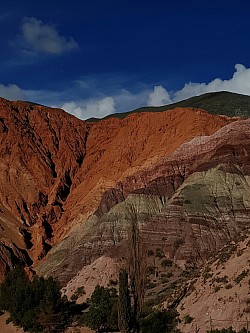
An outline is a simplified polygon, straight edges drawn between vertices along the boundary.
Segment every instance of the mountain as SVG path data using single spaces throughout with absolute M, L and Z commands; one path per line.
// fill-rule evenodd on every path
M 109 284 L 116 279 L 119 266 L 124 259 L 127 247 L 127 232 L 131 217 L 131 207 L 140 226 L 144 244 L 147 250 L 149 263 L 152 269 L 146 297 L 153 298 L 160 296 L 162 301 L 169 296 L 168 304 L 177 304 L 167 293 L 170 289 L 174 291 L 176 299 L 183 299 L 182 288 L 203 267 L 204 263 L 250 226 L 250 119 L 209 113 L 199 108 L 178 107 L 171 110 L 156 112 L 135 112 L 120 119 L 114 116 L 97 122 L 79 120 L 59 109 L 48 108 L 28 102 L 11 102 L 0 98 L 0 274 L 1 280 L 9 269 L 19 262 L 42 275 L 52 275 L 58 278 L 65 288 L 65 293 L 70 296 L 78 286 L 85 284 L 90 293 L 96 283 Z M 225 93 L 203 95 L 195 99 L 202 101 L 203 105 L 215 105 L 216 100 L 224 101 L 225 109 L 230 110 L 231 100 L 239 101 L 239 95 L 230 94 L 230 99 L 225 98 Z
M 52 246 L 51 240 L 54 239 L 54 233 L 60 234 L 60 230 L 56 231 L 56 222 L 63 213 L 63 204 L 69 193 L 73 178 L 82 163 L 85 152 L 85 144 L 88 128 L 86 124 L 60 110 L 52 109 L 21 102 L 11 102 L 0 99 L 0 144 L 1 166 L 0 170 L 1 186 L 0 197 L 1 243 L 0 248 L 1 254 L 0 265 L 2 273 L 20 261 L 29 265 L 43 257 Z
M 145 112 L 160 112 L 173 109 L 177 107 L 186 108 L 196 108 L 204 110 L 212 114 L 221 114 L 229 116 L 250 117 L 250 96 L 228 92 L 229 91 L 222 91 L 218 92 L 207 93 L 199 96 L 195 96 L 185 100 L 171 104 L 166 105 L 157 107 L 142 107 L 132 111 L 123 113 L 119 113 L 106 116 L 105 119 L 112 117 L 123 118 L 127 116 L 132 113 Z M 88 121 L 98 121 L 101 119 L 92 118 Z

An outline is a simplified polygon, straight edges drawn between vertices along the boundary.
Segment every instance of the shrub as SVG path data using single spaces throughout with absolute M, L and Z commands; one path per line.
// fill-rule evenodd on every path
M 226 276 L 220 277 L 216 277 L 215 280 L 217 283 L 226 283 L 224 284 L 228 283 L 228 276 L 224 275 Z
M 110 279 L 108 285 L 109 286 L 117 286 L 118 285 L 118 281 L 115 279 L 116 280 Z
M 185 324 L 188 324 L 192 322 L 194 318 L 189 315 L 185 315 L 183 319 Z
M 172 332 L 177 323 L 176 317 L 176 313 L 165 310 L 159 311 L 161 310 L 155 310 L 153 311 L 152 311 L 143 318 L 142 317 L 140 321 L 141 333 L 163 333 Z
M 155 274 L 156 268 L 155 266 L 148 266 L 147 269 L 147 274 L 151 275 Z
M 218 285 L 217 284 L 214 288 L 214 291 L 215 293 L 219 291 L 220 290 L 220 286 Z
M 243 278 L 244 279 L 247 275 L 248 277 L 249 269 L 245 270 L 244 270 L 234 279 L 235 283 L 239 284 Z
M 149 257 L 154 255 L 154 251 L 151 249 L 150 250 L 149 249 L 147 253 L 148 257 Z
M 209 333 L 237 333 L 234 329 L 233 331 L 232 327 L 228 328 L 224 328 L 220 330 L 218 329 L 213 330 L 209 331 L 206 332 Z M 247 331 L 244 327 L 243 329 L 241 329 L 238 333 L 247 333 Z
M 174 250 L 177 251 L 181 245 L 182 246 L 185 242 L 184 239 L 180 238 L 179 238 L 175 240 L 173 244 Z
M 231 289 L 232 288 L 232 284 L 230 283 L 229 283 L 225 285 L 226 290 L 227 289 Z
M 164 259 L 163 261 L 162 259 L 161 265 L 163 268 L 172 267 L 173 262 L 172 261 L 171 259 Z
M 161 259 L 165 256 L 162 249 L 158 248 L 156 250 L 155 256 L 156 254 L 156 258 L 157 256 L 160 260 Z

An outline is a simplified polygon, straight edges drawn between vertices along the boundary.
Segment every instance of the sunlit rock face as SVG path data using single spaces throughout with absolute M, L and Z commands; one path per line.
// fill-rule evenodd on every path
M 249 120 L 209 114 L 203 110 L 178 108 L 170 111 L 132 114 L 123 119 L 111 118 L 94 123 L 82 121 L 58 109 L 47 108 L 24 102 L 11 102 L 0 99 L 0 205 L 1 277 L 17 262 L 34 267 L 39 273 L 56 275 L 64 285 L 81 270 L 103 255 L 120 258 L 127 235 L 127 226 L 129 222 L 128 207 L 132 205 L 136 208 L 137 216 L 143 231 L 145 241 L 149 247 L 161 247 L 167 257 L 177 260 L 193 259 L 198 263 L 203 261 L 249 223 L 249 149 L 250 145 Z

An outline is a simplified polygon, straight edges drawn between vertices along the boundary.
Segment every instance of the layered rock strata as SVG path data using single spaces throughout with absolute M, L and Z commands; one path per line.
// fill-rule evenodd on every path
M 247 198 L 249 191 L 249 121 L 209 114 L 201 110 L 179 108 L 164 112 L 132 114 L 123 119 L 110 118 L 96 123 L 84 122 L 58 109 L 47 108 L 24 102 L 11 102 L 0 99 L 0 207 L 1 277 L 17 262 L 35 267 L 39 273 L 56 275 L 65 284 L 82 268 L 104 254 L 114 255 L 119 252 L 116 247 L 126 239 L 126 232 L 129 221 L 127 211 L 129 204 L 138 207 L 138 216 L 149 246 L 163 248 L 166 256 L 180 260 L 191 257 L 200 262 L 221 246 L 248 222 L 249 202 Z

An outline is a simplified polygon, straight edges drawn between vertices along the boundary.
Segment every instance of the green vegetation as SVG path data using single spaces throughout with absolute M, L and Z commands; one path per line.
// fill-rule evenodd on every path
M 148 266 L 146 270 L 147 274 L 150 275 L 154 275 L 156 270 L 156 267 L 151 265 L 152 266 Z
M 119 321 L 118 319 L 120 332 L 123 333 L 129 333 L 131 329 L 133 323 L 132 322 L 132 316 L 131 301 L 129 293 L 128 276 L 127 272 L 125 270 L 121 270 L 120 274 L 119 275 L 119 296 L 118 307 Z
M 84 295 L 85 295 L 85 290 L 83 286 L 82 287 L 78 287 L 74 293 L 72 294 L 71 299 L 73 301 L 75 301 L 80 297 Z
M 217 286 L 214 286 L 214 291 L 215 293 L 219 291 L 221 288 L 219 285 L 215 285 Z
M 215 278 L 215 282 L 220 283 L 222 283 L 227 284 L 228 282 L 228 276 L 224 275 L 226 276 L 221 277 L 217 277 Z
M 167 110 L 171 110 L 177 107 L 194 108 L 202 109 L 212 114 L 222 114 L 228 116 L 250 117 L 250 98 L 249 96 L 223 91 L 219 92 L 207 93 L 202 95 L 189 98 L 189 99 L 168 105 L 157 107 L 143 107 L 129 112 L 123 113 L 118 113 L 109 115 L 104 118 L 105 119 L 112 117 L 122 119 L 133 113 L 148 112 L 162 112 Z M 96 122 L 101 119 L 92 118 L 87 121 Z
M 239 284 L 241 281 L 243 279 L 248 276 L 249 272 L 249 269 L 245 270 L 244 270 L 234 279 L 235 283 Z
M 180 238 L 179 238 L 175 240 L 173 244 L 173 247 L 175 251 L 177 251 L 181 245 L 182 246 L 185 242 L 184 239 Z
M 150 258 L 150 256 L 154 256 L 154 251 L 151 249 L 147 251 L 147 254 Z
M 171 259 L 164 259 L 163 261 L 162 259 L 161 265 L 163 268 L 172 267 L 173 263 Z
M 232 327 L 228 328 L 224 328 L 220 330 L 216 329 L 215 330 L 207 331 L 207 333 L 237 333 L 236 331 L 232 329 Z M 248 332 L 247 329 L 244 328 L 239 331 L 237 332 L 240 333 L 246 333 Z
M 0 310 L 8 311 L 10 314 L 10 321 L 19 326 L 23 327 L 25 331 L 34 332 L 49 332 L 51 333 L 64 332 L 65 328 L 70 324 L 74 310 L 74 305 L 68 302 L 66 298 L 61 298 L 60 288 L 59 283 L 51 278 L 45 279 L 42 277 L 35 277 L 31 282 L 24 271 L 19 268 L 15 268 L 7 274 L 5 281 L 1 284 L 0 291 Z
M 156 251 L 155 256 L 159 258 L 160 259 L 164 258 L 165 256 L 162 249 L 161 248 L 157 248 Z
M 110 288 L 105 288 L 98 285 L 95 289 L 90 299 L 90 305 L 88 310 L 84 316 L 84 323 L 89 327 L 99 333 L 106 332 L 113 330 L 118 328 L 118 314 L 117 303 L 118 299 L 117 292 L 114 288 L 108 289 Z
M 191 323 L 192 322 L 194 318 L 189 315 L 185 315 L 187 316 L 184 316 L 184 323 L 187 324 Z
M 178 332 L 175 328 L 177 323 L 176 316 L 177 316 L 176 312 L 172 311 L 163 310 L 159 310 L 153 309 L 155 310 L 150 310 L 149 313 L 144 313 L 144 314 L 140 320 L 140 328 L 141 328 L 140 332 L 143 333 L 163 333 Z

